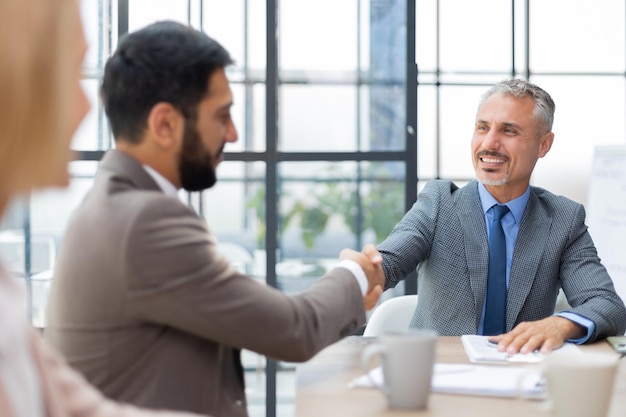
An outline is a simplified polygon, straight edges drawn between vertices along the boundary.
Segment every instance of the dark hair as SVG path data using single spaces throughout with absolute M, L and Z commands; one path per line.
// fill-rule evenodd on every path
M 185 25 L 170 21 L 161 21 L 129 34 L 122 38 L 115 53 L 110 57 L 106 64 L 100 94 L 115 140 L 122 138 L 130 143 L 139 143 L 150 111 L 154 105 L 160 102 L 171 103 L 186 119 L 195 119 L 198 103 L 208 95 L 210 75 L 217 69 L 223 68 L 233 63 L 229 53 L 216 41 L 205 34 Z

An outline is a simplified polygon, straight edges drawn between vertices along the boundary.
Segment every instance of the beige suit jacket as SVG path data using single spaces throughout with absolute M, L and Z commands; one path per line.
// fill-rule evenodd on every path
M 109 151 L 103 159 L 93 187 L 70 219 L 59 255 L 49 302 L 45 337 L 64 354 L 71 365 L 80 371 L 108 397 L 143 406 L 207 413 L 222 417 L 247 415 L 242 367 L 239 358 L 240 349 L 245 348 L 275 359 L 294 362 L 307 360 L 324 347 L 356 331 L 366 320 L 359 285 L 350 272 L 342 268 L 335 268 L 303 294 L 291 297 L 242 275 L 217 253 L 214 239 L 196 213 L 177 199 L 166 196 L 138 162 L 120 151 Z M 229 205 L 229 201 L 214 201 L 213 204 Z
M 132 406 L 117 404 L 105 398 L 85 381 L 83 377 L 68 367 L 64 361 L 41 341 L 39 336 L 33 332 L 31 347 L 43 393 L 46 417 L 193 417 L 192 413 L 164 412 L 145 410 L 141 410 Z M 4 387 L 0 384 L 0 417 L 15 417 Z

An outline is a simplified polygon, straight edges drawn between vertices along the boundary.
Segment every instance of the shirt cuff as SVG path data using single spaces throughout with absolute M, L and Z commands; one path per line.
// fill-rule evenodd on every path
M 567 319 L 586 328 L 587 330 L 587 334 L 581 338 L 577 339 L 569 339 L 565 341 L 568 342 L 578 344 L 582 344 L 586 342 L 591 336 L 595 330 L 595 323 L 591 320 L 587 318 L 577 314 L 569 312 L 561 312 L 556 314 L 556 315 Z
M 360 265 L 356 262 L 352 260 L 348 259 L 344 259 L 339 262 L 335 267 L 341 267 L 346 269 L 350 271 L 356 280 L 359 285 L 362 294 L 364 297 L 367 292 L 369 285 L 367 278 L 363 270 Z

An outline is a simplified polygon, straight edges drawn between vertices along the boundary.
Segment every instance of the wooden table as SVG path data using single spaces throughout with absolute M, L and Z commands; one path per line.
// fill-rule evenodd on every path
M 392 416 L 397 417 L 408 416 L 475 417 L 495 416 L 518 417 L 551 416 L 544 401 L 478 396 L 443 394 L 431 394 L 427 410 L 409 412 L 389 409 L 385 395 L 378 389 L 349 388 L 348 383 L 354 378 L 363 374 L 360 365 L 360 355 L 364 346 L 376 339 L 357 336 L 352 336 L 326 348 L 309 361 L 297 367 L 296 406 L 296 417 L 345 417 Z M 439 337 L 437 344 L 437 363 L 469 363 L 459 337 Z M 626 357 L 620 361 L 609 417 L 626 417 Z M 613 353 L 612 349 L 604 340 L 593 344 L 580 346 L 585 352 L 594 351 Z

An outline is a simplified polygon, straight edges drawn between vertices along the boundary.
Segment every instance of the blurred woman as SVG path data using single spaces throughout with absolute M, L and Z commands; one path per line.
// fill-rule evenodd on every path
M 0 215 L 4 213 L 11 201 L 36 189 L 53 186 L 65 186 L 69 183 L 68 164 L 71 158 L 70 141 L 75 131 L 89 109 L 89 103 L 80 85 L 82 60 L 87 49 L 80 18 L 78 0 L 0 0 Z M 23 290 L 0 264 L 0 417 L 98 417 L 103 416 L 150 417 L 183 417 L 191 414 L 149 411 L 121 405 L 106 399 L 44 344 L 37 333 L 27 324 L 25 295 Z

